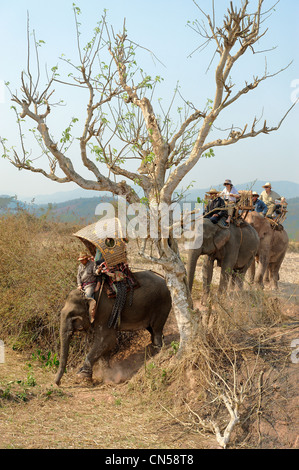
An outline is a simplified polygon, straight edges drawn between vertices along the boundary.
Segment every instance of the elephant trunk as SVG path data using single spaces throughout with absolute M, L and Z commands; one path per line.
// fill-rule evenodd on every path
M 59 368 L 55 379 L 55 383 L 59 386 L 66 367 L 68 357 L 69 347 L 71 339 L 73 332 L 73 331 L 69 326 L 67 327 L 61 328 L 60 341 L 61 342 L 60 349 L 60 357 Z
M 198 258 L 199 255 L 197 253 L 195 254 L 191 249 L 188 255 L 187 270 L 187 276 L 190 293 L 192 290 L 192 289 L 194 278 L 195 271 Z

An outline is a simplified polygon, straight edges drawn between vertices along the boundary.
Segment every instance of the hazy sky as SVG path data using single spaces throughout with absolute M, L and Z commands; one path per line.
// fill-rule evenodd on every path
M 129 38 L 152 51 L 159 60 L 141 50 L 137 59 L 140 66 L 151 76 L 160 75 L 165 79 L 156 92 L 167 109 L 177 82 L 185 99 L 193 102 L 198 109 L 203 109 L 208 98 L 214 99 L 215 88 L 213 64 L 208 68 L 215 49 L 209 47 L 200 53 L 196 52 L 188 57 L 201 43 L 201 38 L 187 26 L 187 22 L 203 18 L 192 0 L 95 0 L 77 0 L 76 4 L 82 11 L 80 18 L 83 42 L 91 38 L 93 30 L 105 7 L 108 11 L 108 20 L 116 32 L 121 29 L 125 17 Z M 232 79 L 236 84 L 234 92 L 243 87 L 245 82 L 251 82 L 254 76 L 263 76 L 266 56 L 268 73 L 274 73 L 293 61 L 289 68 L 280 74 L 261 83 L 256 90 L 244 96 L 237 105 L 230 108 L 222 117 L 218 127 L 227 129 L 233 125 L 243 127 L 247 122 L 250 127 L 255 116 L 261 119 L 261 124 L 266 118 L 268 127 L 276 125 L 295 99 L 299 97 L 299 59 L 298 54 L 299 34 L 299 0 L 281 0 L 265 24 L 269 29 L 259 45 L 260 51 L 276 48 L 267 53 L 249 54 L 241 60 L 232 73 Z M 0 0 L 0 135 L 7 138 L 10 146 L 18 146 L 18 131 L 11 108 L 10 96 L 3 86 L 4 81 L 9 81 L 13 92 L 20 87 L 20 72 L 26 68 L 27 56 L 27 10 L 30 16 L 30 29 L 35 30 L 36 38 L 45 42 L 40 49 L 40 62 L 42 71 L 57 64 L 62 53 L 76 59 L 77 55 L 75 25 L 72 7 L 73 0 L 11 0 L 7 2 Z M 227 178 L 231 178 L 236 185 L 257 179 L 267 181 L 288 180 L 299 183 L 299 103 L 291 112 L 278 132 L 242 141 L 234 145 L 215 149 L 215 158 L 200 160 L 189 176 L 183 182 L 183 187 L 194 180 L 194 186 L 201 188 L 220 185 Z M 49 181 L 45 177 L 25 171 L 19 171 L 6 160 L 0 157 L 0 194 L 14 194 L 32 196 L 76 188 L 74 184 L 63 185 Z M 69 101 L 63 109 L 51 112 L 51 122 L 59 140 L 74 112 L 85 111 L 82 97 L 69 96 Z M 224 7 L 230 3 L 226 0 L 215 0 L 217 21 L 221 25 Z M 198 4 L 207 12 L 211 12 L 212 0 L 198 0 Z M 212 139 L 226 137 L 227 133 L 214 130 Z M 77 151 L 73 149 L 76 169 L 80 169 Z M 265 0 L 265 8 L 269 8 L 276 0 Z M 56 98 L 64 98 L 58 86 Z M 252 10 L 257 2 L 251 0 Z

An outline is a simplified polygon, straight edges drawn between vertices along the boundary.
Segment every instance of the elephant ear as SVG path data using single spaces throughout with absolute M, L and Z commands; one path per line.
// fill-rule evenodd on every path
M 264 239 L 267 234 L 268 233 L 272 231 L 270 224 L 267 220 L 263 218 L 258 214 L 257 213 L 254 219 L 254 222 L 253 226 L 256 231 L 257 232 L 260 239 L 260 240 Z
M 89 310 L 89 316 L 91 323 L 93 323 L 95 315 L 95 313 L 96 301 L 94 299 L 90 298 L 88 298 Z
M 228 241 L 230 237 L 230 230 L 228 229 L 220 229 L 216 234 L 214 238 L 214 243 L 218 251 L 219 250 L 228 242 Z

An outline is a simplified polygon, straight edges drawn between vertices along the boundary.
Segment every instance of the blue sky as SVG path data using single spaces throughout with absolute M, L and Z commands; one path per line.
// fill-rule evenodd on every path
M 77 0 L 76 4 L 82 11 L 80 18 L 83 41 L 90 39 L 93 30 L 105 7 L 108 11 L 108 20 L 116 31 L 121 29 L 125 17 L 129 37 L 137 43 L 152 51 L 159 60 L 141 50 L 138 62 L 150 76 L 162 75 L 164 80 L 157 92 L 166 108 L 178 80 L 184 99 L 192 101 L 199 109 L 204 108 L 207 98 L 213 99 L 215 90 L 213 66 L 206 72 L 214 50 L 207 48 L 201 53 L 190 54 L 201 42 L 201 38 L 186 26 L 187 22 L 203 18 L 192 0 L 110 0 Z M 268 126 L 275 126 L 290 106 L 294 98 L 299 97 L 299 61 L 298 53 L 299 35 L 298 30 L 299 0 L 281 0 L 265 26 L 270 29 L 259 45 L 262 50 L 278 47 L 269 53 L 249 54 L 240 61 L 231 77 L 236 84 L 236 90 L 252 80 L 253 75 L 261 76 L 264 72 L 265 56 L 269 73 L 275 73 L 293 60 L 292 65 L 284 72 L 263 82 L 255 91 L 244 96 L 240 102 L 225 113 L 217 125 L 227 129 L 233 125 L 242 127 L 246 122 L 250 126 L 255 116 L 267 119 Z M 61 53 L 76 58 L 76 37 L 72 6 L 73 0 L 53 0 L 49 2 L 42 0 L 13 0 L 0 3 L 0 82 L 9 81 L 13 91 L 19 88 L 21 71 L 26 67 L 27 53 L 26 31 L 27 27 L 27 10 L 30 16 L 30 28 L 35 30 L 37 40 L 42 39 L 45 43 L 40 50 L 41 69 L 58 64 Z M 267 181 L 288 180 L 299 183 L 299 103 L 292 111 L 278 132 L 243 141 L 231 146 L 216 148 L 214 158 L 200 160 L 190 175 L 182 181 L 185 187 L 193 180 L 195 187 L 202 188 L 219 185 L 227 178 L 231 178 L 236 185 L 257 179 Z M 21 197 L 52 193 L 76 188 L 74 184 L 63 185 L 49 181 L 45 177 L 25 171 L 19 171 L 0 157 L 0 194 L 13 193 Z M 10 146 L 18 144 L 18 133 L 8 93 L 2 89 L 0 93 L 0 136 L 8 138 Z M 50 113 L 55 130 L 63 130 L 68 123 L 68 116 L 73 116 L 73 110 L 79 107 L 81 98 L 70 95 L 70 111 L 66 108 Z M 225 0 L 216 0 L 216 18 L 221 25 L 224 8 L 229 2 Z M 211 13 L 211 0 L 197 0 L 201 7 Z M 265 0 L 265 8 L 270 7 L 275 1 Z M 75 169 L 80 169 L 79 160 Z M 213 139 L 218 136 L 214 130 Z M 252 0 L 252 8 L 257 2 Z

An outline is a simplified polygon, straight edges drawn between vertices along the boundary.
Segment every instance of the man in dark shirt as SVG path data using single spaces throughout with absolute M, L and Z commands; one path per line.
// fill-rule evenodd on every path
M 210 219 L 212 223 L 217 224 L 221 218 L 226 217 L 226 219 L 228 215 L 225 204 L 224 200 L 222 198 L 218 196 L 218 192 L 216 189 L 212 188 L 208 193 L 210 196 L 210 198 L 206 208 L 204 211 L 204 217 Z
M 260 199 L 257 198 L 259 198 L 259 194 L 258 193 L 254 191 L 252 194 L 252 197 L 254 209 L 255 212 L 262 213 L 264 217 L 265 216 L 268 210 L 268 209 L 267 205 Z

